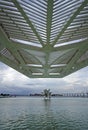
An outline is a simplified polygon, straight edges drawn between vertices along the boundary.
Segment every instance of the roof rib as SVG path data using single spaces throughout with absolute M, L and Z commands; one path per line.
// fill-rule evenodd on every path
M 52 44 L 53 47 L 57 42 L 58 40 L 63 34 L 67 28 L 72 22 L 80 12 L 87 4 L 88 2 L 87 0 L 84 0 L 84 3 L 83 1 L 81 5 L 74 13 L 66 23 L 60 32 L 56 37 Z

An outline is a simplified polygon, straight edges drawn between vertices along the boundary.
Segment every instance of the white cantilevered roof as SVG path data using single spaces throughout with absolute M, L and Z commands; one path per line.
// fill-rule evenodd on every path
M 1 61 L 11 67 L 27 76 L 31 78 L 60 78 L 70 74 L 88 65 L 88 0 L 0 0 L 0 61 Z

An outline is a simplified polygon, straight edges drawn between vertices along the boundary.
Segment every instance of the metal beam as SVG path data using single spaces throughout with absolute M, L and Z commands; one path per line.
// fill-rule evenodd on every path
M 20 68 L 21 67 L 25 65 L 25 61 L 24 60 L 19 53 L 17 47 L 16 49 L 16 45 L 14 48 L 14 44 L 10 43 L 12 42 L 10 41 L 2 28 L 1 26 L 0 29 L 0 39 L 1 43 L 5 45 L 6 47 L 10 52 L 19 64 Z M 29 71 L 29 69 L 27 68 L 25 69 Z M 20 51 L 20 48 L 19 49 Z M 14 63 L 14 65 L 15 65 L 15 64 Z M 31 74 L 31 71 L 30 72 Z
M 84 3 L 83 1 L 81 5 L 70 18 L 60 32 L 56 37 L 52 44 L 53 47 L 57 42 L 58 40 L 63 34 L 67 28 L 72 22 L 80 12 L 87 4 L 88 2 L 88 0 L 84 0 Z
M 24 48 L 25 49 L 38 51 L 42 52 L 43 50 L 43 48 L 41 47 L 34 46 L 27 44 L 23 43 L 25 44 L 17 42 L 10 40 L 12 41 L 12 45 L 13 43 L 15 47 L 16 45 L 17 50 L 19 48 Z
M 74 68 L 72 68 L 68 71 L 66 71 L 66 72 L 62 74 L 62 77 L 68 76 L 68 75 L 77 71 L 83 68 L 88 66 L 88 59 L 84 61 L 77 64 L 74 64 Z
M 46 26 L 47 30 L 47 43 L 45 44 L 49 44 L 50 43 L 50 39 L 51 29 L 52 22 L 53 8 L 53 0 L 49 1 L 51 0 L 48 0 L 47 3 L 47 28 Z
M 17 0 L 13 0 L 14 5 L 15 5 L 24 18 L 28 24 L 31 28 L 34 33 L 40 42 L 40 43 L 43 47 L 44 44 L 40 36 L 36 30 L 36 29 L 28 17 L 23 9 L 20 5 L 18 1 Z
M 71 73 L 76 71 L 84 66 L 88 65 L 88 60 L 83 57 L 86 60 L 80 63 L 76 61 L 80 61 L 82 55 L 86 53 L 87 55 L 88 49 L 88 39 L 87 32 L 88 28 L 87 19 L 88 21 L 87 16 L 88 0 L 74 1 L 70 2 L 72 1 L 69 0 L 67 4 L 65 1 L 47 0 L 41 2 L 39 1 L 34 1 L 26 2 L 26 0 L 21 1 L 19 0 L 13 0 L 8 2 L 4 1 L 0 2 L 0 56 L 0 60 L 4 63 L 31 78 L 61 78 Z M 62 29 L 59 34 L 58 30 L 61 26 L 63 28 Z M 26 44 L 27 40 L 31 41 L 31 43 Z M 77 7 L 78 8 L 74 7 L 78 3 Z M 68 17 L 68 14 L 73 14 Z M 66 19 L 67 17 L 67 21 L 63 21 Z M 61 63 L 65 65 L 61 66 Z M 31 12 L 27 12 L 25 11 L 30 11 Z M 37 42 L 37 44 L 34 43 Z M 26 5 L 29 4 L 28 6 Z M 10 6 L 13 5 L 12 7 Z M 69 12 L 72 11 L 71 13 Z
M 19 54 L 16 48 L 15 46 L 14 48 L 14 44 L 12 44 L 10 40 L 9 40 L 2 27 L 0 27 L 0 39 L 1 43 L 5 45 L 7 49 L 8 48 L 9 48 L 11 53 L 16 60 L 17 58 L 20 64 L 24 64 L 25 64 L 24 60 L 22 58 Z M 19 61 L 19 59 L 20 59 L 20 60 Z M 21 63 L 20 62 L 21 60 Z
M 19 68 L 21 67 L 17 65 L 19 64 L 17 64 L 5 57 L 0 54 L 0 61 L 1 61 L 5 64 L 16 70 L 21 73 L 27 76 L 28 77 L 32 76 L 31 75 L 30 70 L 29 72 L 26 70 L 22 68 Z
M 21 50 L 28 52 L 26 53 L 30 53 L 28 54 L 30 55 L 40 63 L 40 65 L 44 66 L 43 65 L 42 62 L 35 56 L 29 52 L 24 49 Z M 28 50 L 28 49 L 27 48 L 27 50 Z M 30 50 L 29 49 L 29 51 L 30 51 Z
M 73 70 L 72 69 L 75 65 L 76 64 L 77 66 L 77 63 L 76 63 L 79 58 L 88 50 L 88 41 L 87 41 L 79 47 L 79 51 L 73 56 L 75 57 L 72 57 L 72 58 L 69 62 L 67 66 L 67 67 L 64 68 L 63 73 L 64 75 L 69 72 L 71 71 L 69 70 Z
M 75 48 L 75 49 L 79 48 L 79 46 L 83 45 L 81 44 L 86 44 L 87 41 L 88 43 L 88 39 L 74 43 L 65 45 L 62 45 L 58 47 L 54 47 L 53 50 L 54 51 L 63 51 L 69 49 Z

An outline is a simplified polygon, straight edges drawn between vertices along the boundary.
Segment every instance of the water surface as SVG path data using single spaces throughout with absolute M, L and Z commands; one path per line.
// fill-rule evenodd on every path
M 0 98 L 0 130 L 88 130 L 88 98 L 53 98 L 50 100 L 45 101 L 43 98 L 39 98 L 21 97 L 17 97 L 15 98 Z

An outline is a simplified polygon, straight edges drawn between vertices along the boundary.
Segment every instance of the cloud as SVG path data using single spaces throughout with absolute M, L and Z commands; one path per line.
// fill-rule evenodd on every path
M 3 91 L 7 92 L 5 91 L 16 93 L 20 93 L 35 92 L 39 92 L 44 91 L 42 90 L 46 88 L 48 89 L 50 88 L 52 92 L 58 93 L 67 92 L 87 91 L 88 89 L 88 79 L 87 81 L 88 73 L 88 67 L 87 67 L 68 76 L 63 78 L 51 78 L 53 79 L 47 78 L 49 79 L 45 78 L 37 78 L 32 79 L 27 77 L 22 74 L 21 74 L 15 70 L 7 66 L 2 63 L 0 63 L 0 92 Z
M 7 67 L 9 68 L 0 70 L 0 80 L 1 84 L 7 85 L 11 85 L 11 86 L 15 84 L 15 86 L 17 82 L 18 84 L 17 85 L 19 86 L 23 83 L 21 82 L 26 82 L 28 79 L 26 76 L 22 75 L 16 71 L 11 68 Z

